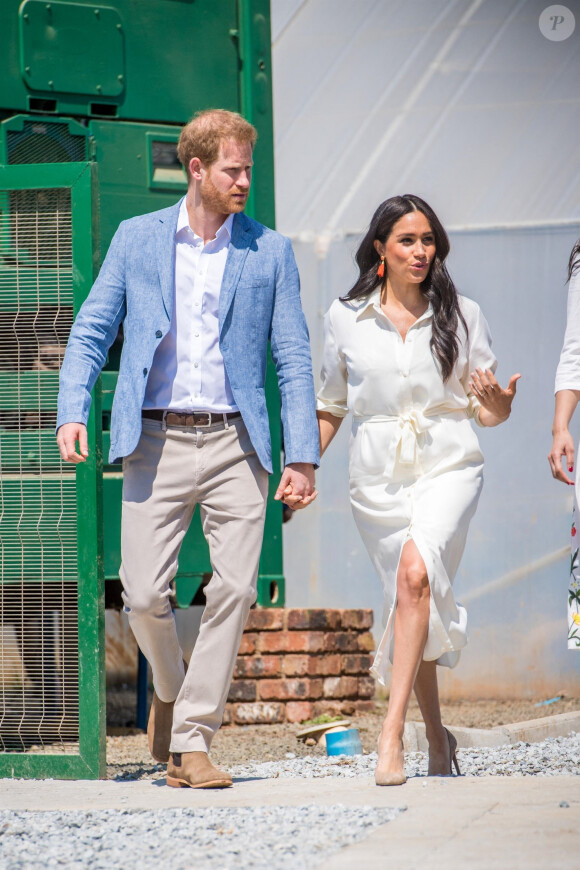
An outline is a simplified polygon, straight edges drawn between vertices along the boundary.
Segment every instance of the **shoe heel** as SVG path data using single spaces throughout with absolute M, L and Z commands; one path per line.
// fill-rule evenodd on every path
M 461 776 L 461 774 L 457 758 L 455 751 L 452 757 L 452 761 L 458 776 Z
M 178 788 L 185 788 L 190 787 L 186 783 L 176 778 L 166 775 L 166 785 L 171 787 Z
M 444 728 L 448 739 L 450 754 L 450 775 L 453 775 L 453 767 L 454 765 L 457 775 L 460 776 L 461 775 L 456 753 L 457 741 L 453 734 L 446 728 Z

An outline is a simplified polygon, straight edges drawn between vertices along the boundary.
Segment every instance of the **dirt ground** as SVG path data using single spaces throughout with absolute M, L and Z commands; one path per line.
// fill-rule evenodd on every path
M 272 761 L 284 759 L 291 753 L 298 757 L 308 755 L 325 755 L 325 749 L 317 745 L 308 747 L 295 736 L 304 727 L 299 724 L 282 724 L 239 727 L 230 726 L 222 728 L 215 737 L 212 749 L 212 758 L 215 763 L 224 767 L 248 761 Z M 572 711 L 580 710 L 580 698 L 564 698 L 550 705 L 536 706 L 536 700 L 495 701 L 491 700 L 469 701 L 456 701 L 442 704 L 443 721 L 448 727 L 457 726 L 487 728 Z M 108 726 L 107 749 L 108 777 L 127 779 L 162 776 L 165 768 L 154 763 L 149 755 L 145 733 L 134 728 L 116 726 L 112 723 Z M 353 727 L 358 728 L 365 753 L 374 750 L 381 723 L 386 713 L 387 701 L 377 701 L 376 710 L 372 713 L 348 717 Z M 411 702 L 408 715 L 408 721 L 421 721 L 421 716 L 416 704 Z M 110 706 L 109 721 L 117 718 Z

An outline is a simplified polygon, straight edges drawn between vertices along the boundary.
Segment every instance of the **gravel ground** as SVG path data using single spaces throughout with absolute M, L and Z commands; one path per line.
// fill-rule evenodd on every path
M 565 738 L 549 738 L 539 743 L 519 743 L 500 747 L 456 750 L 462 775 L 481 776 L 527 776 L 580 775 L 580 734 L 572 734 Z M 376 751 L 367 755 L 323 757 L 287 758 L 283 761 L 255 763 L 234 766 L 230 768 L 233 776 L 270 778 L 287 777 L 317 778 L 330 776 L 351 778 L 373 774 L 377 759 Z M 427 755 L 421 752 L 405 753 L 405 768 L 407 777 L 425 777 L 427 773 Z
M 0 858 L 2 870 L 18 870 L 61 866 L 73 870 L 122 868 L 126 870 L 143 870 L 169 867 L 174 870 L 228 870 L 238 868 L 263 870 L 308 870 L 317 866 L 335 851 L 365 838 L 378 827 L 393 819 L 402 810 L 385 808 L 303 805 L 298 807 L 179 809 L 133 812 L 116 810 L 88 812 L 77 811 L 33 813 L 0 811 Z
M 290 752 L 299 758 L 309 756 L 326 759 L 325 748 L 316 746 L 307 746 L 296 739 L 296 733 L 302 729 L 302 725 L 285 724 L 222 728 L 217 734 L 212 747 L 212 761 L 227 768 L 248 762 L 261 762 L 284 761 Z M 536 701 L 460 701 L 442 704 L 443 721 L 449 727 L 457 726 L 487 728 L 580 709 L 580 699 L 566 698 L 547 706 L 535 707 Z M 142 732 L 130 729 L 110 727 L 107 743 L 108 777 L 129 779 L 161 776 L 165 768 L 155 764 L 149 755 L 146 738 Z M 350 718 L 352 726 L 358 728 L 365 753 L 373 753 L 382 720 L 386 713 L 387 701 L 379 701 L 375 712 Z M 408 721 L 420 721 L 421 717 L 416 705 L 410 704 Z

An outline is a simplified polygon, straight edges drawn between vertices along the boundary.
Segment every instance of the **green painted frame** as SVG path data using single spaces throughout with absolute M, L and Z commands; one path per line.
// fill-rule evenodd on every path
M 102 464 L 100 426 L 100 382 L 93 395 L 93 405 L 88 423 L 89 458 L 76 469 L 78 595 L 79 753 L 50 753 L 0 752 L 0 777 L 54 778 L 63 779 L 102 779 L 106 773 L 105 710 L 105 654 L 102 498 Z M 74 313 L 78 312 L 93 283 L 95 264 L 94 260 L 93 201 L 96 167 L 89 163 L 65 163 L 61 164 L 30 164 L 0 167 L 0 190 L 69 188 L 71 192 Z

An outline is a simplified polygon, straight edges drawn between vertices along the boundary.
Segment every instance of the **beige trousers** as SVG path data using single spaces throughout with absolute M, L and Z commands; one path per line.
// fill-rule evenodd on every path
M 263 533 L 269 474 L 260 465 L 241 417 L 224 426 L 223 422 L 208 428 L 188 429 L 169 427 L 165 430 L 160 422 L 144 418 L 141 438 L 135 451 L 123 463 L 124 472 L 121 539 L 122 563 L 120 574 L 123 585 L 125 607 L 136 641 L 151 665 L 155 690 L 162 701 L 175 701 L 171 752 L 209 751 L 212 739 L 220 726 L 244 626 L 256 593 L 256 584 Z M 206 603 L 201 626 L 186 674 L 170 602 L 170 584 L 177 571 L 179 550 L 197 504 L 200 509 L 204 534 L 209 545 L 213 576 L 205 589 Z

